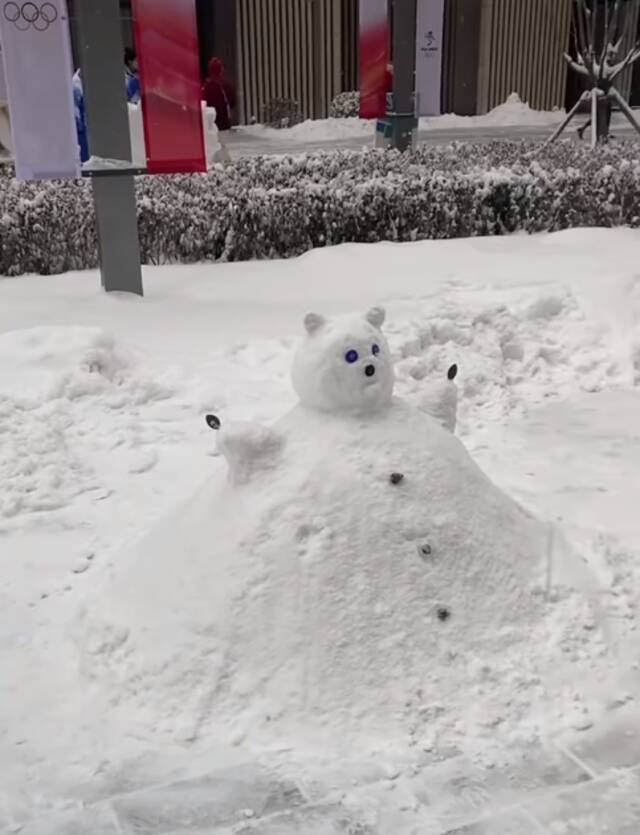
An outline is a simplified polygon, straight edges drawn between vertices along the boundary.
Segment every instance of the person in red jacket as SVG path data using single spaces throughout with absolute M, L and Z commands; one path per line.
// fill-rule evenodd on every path
M 220 58 L 214 57 L 209 63 L 208 74 L 203 87 L 203 95 L 207 105 L 216 109 L 216 123 L 219 131 L 227 131 L 231 129 L 232 123 L 232 114 L 236 104 L 236 93 L 234 85 L 226 78 L 224 64 Z
M 208 107 L 213 107 L 216 111 L 216 124 L 219 134 L 219 140 L 222 147 L 222 156 L 224 161 L 229 161 L 229 156 L 227 145 L 227 138 L 232 126 L 232 117 L 236 104 L 236 93 L 234 85 L 226 78 L 224 64 L 220 58 L 215 57 L 209 62 L 208 74 L 203 87 L 203 98 Z

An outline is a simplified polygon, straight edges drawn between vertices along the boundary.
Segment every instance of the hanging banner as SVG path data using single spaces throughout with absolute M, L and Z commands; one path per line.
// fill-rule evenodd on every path
M 0 34 L 17 178 L 22 180 L 60 178 L 74 178 L 80 176 L 80 163 L 75 121 L 72 85 L 72 60 L 66 0 L 23 2 L 0 0 Z
M 416 51 L 416 92 L 418 96 L 419 115 L 424 116 L 441 115 L 441 87 L 443 48 L 444 14 L 444 0 L 417 0 Z
M 360 96 L 360 116 L 364 119 L 374 119 L 383 117 L 386 113 L 386 96 L 391 90 L 391 76 L 387 69 L 390 59 L 390 35 L 388 17 L 387 0 L 360 0 L 359 9 Z
M 206 172 L 207 168 L 202 118 L 200 63 L 195 0 L 133 0 L 135 35 L 140 76 L 143 117 L 148 172 L 154 174 Z
M 4 106 L 7 102 L 7 94 L 5 81 L 4 74 L 4 70 L 2 54 L 2 46 L 0 41 L 0 107 Z

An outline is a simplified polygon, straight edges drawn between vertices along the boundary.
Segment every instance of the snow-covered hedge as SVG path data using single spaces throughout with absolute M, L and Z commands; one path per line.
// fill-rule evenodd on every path
M 145 263 L 190 262 L 209 260 L 240 260 L 294 256 L 312 248 L 348 242 L 397 241 L 559 230 L 579 226 L 640 226 L 640 148 L 635 143 L 618 143 L 593 151 L 568 141 L 531 156 L 536 146 L 519 143 L 463 144 L 422 148 L 408 155 L 376 151 L 246 159 L 203 176 L 141 177 L 137 182 L 139 233 Z M 97 245 L 90 184 L 86 182 L 17 184 L 6 168 L 0 175 L 0 275 L 50 274 L 97 265 Z
M 350 91 L 341 93 L 335 96 L 330 105 L 329 112 L 329 116 L 333 118 L 354 118 L 359 116 L 360 102 L 360 93 L 357 91 Z

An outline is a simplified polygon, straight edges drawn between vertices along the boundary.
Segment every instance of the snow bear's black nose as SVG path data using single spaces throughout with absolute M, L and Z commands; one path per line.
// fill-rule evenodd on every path
M 365 372 L 366 376 L 371 377 L 375 374 L 375 366 L 370 364 L 365 367 Z

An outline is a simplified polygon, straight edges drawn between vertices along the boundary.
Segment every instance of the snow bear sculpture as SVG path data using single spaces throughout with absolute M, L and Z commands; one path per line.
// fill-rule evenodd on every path
M 230 732 L 276 734 L 280 746 L 284 728 L 306 728 L 389 736 L 428 732 L 434 715 L 423 704 L 449 704 L 453 722 L 465 728 L 471 692 L 475 701 L 485 686 L 483 670 L 518 669 L 525 645 L 548 642 L 542 587 L 549 530 L 490 482 L 457 438 L 421 408 L 393 394 L 394 376 L 389 348 L 381 332 L 385 312 L 376 307 L 364 315 L 329 320 L 312 313 L 305 318 L 306 334 L 293 364 L 293 383 L 301 401 L 271 427 L 221 422 L 209 415 L 207 423 L 219 432 L 219 448 L 229 468 L 226 480 L 220 471 L 130 550 L 116 560 L 79 634 L 86 645 L 82 661 L 91 676 L 108 675 L 130 721 L 132 704 L 140 704 L 141 722 L 154 715 L 154 729 L 180 730 L 188 739 Z M 500 715 L 507 716 L 513 700 L 511 691 Z M 527 675 L 540 676 L 542 671 L 529 667 Z
M 393 394 L 394 376 L 389 347 L 381 331 L 386 311 L 376 306 L 363 317 L 357 316 L 328 320 L 318 314 L 310 313 L 304 319 L 307 335 L 294 360 L 292 375 L 293 384 L 303 406 L 323 411 L 373 411 L 389 405 Z

